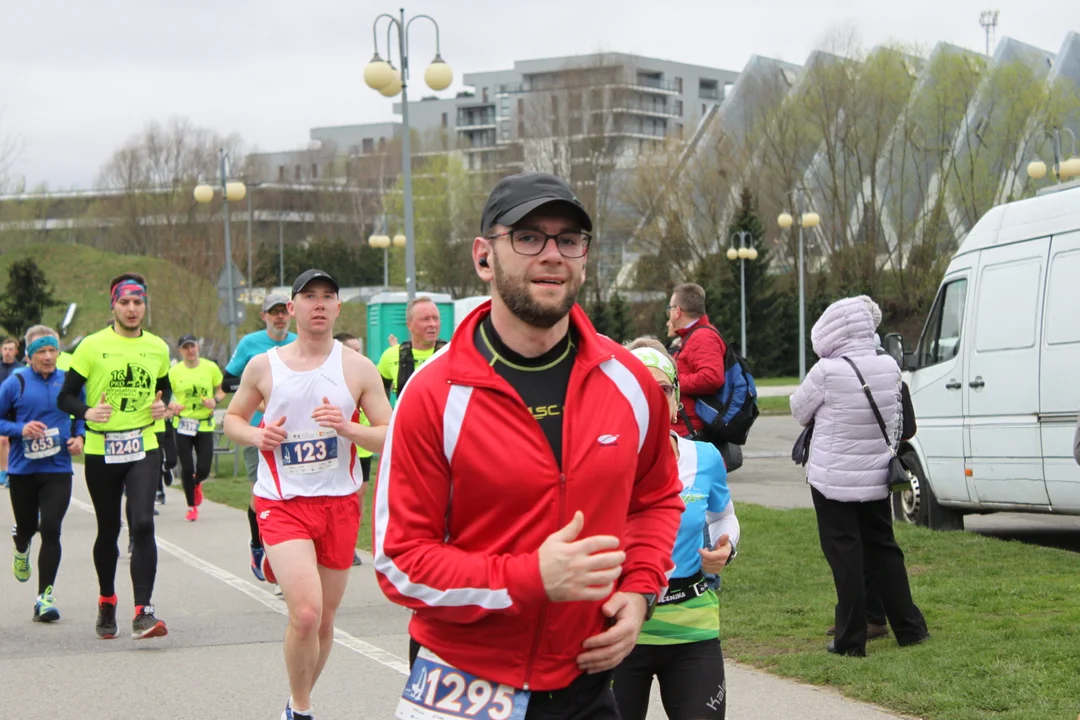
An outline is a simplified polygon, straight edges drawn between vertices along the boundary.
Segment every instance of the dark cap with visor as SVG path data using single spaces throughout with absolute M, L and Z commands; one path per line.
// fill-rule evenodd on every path
M 294 297 L 299 293 L 304 290 L 307 285 L 314 281 L 320 280 L 330 285 L 336 294 L 340 289 L 338 284 L 329 274 L 317 269 L 309 269 L 297 277 L 292 286 L 292 296 Z
M 194 335 L 190 334 L 185 334 L 179 338 L 177 345 L 178 348 L 181 348 L 189 344 L 197 344 L 197 339 Z
M 592 220 L 583 205 L 563 179 L 548 173 L 538 172 L 527 172 L 506 177 L 499 181 L 489 196 L 482 213 L 481 234 L 488 232 L 495 225 L 512 226 L 535 209 L 552 202 L 564 203 L 569 211 L 578 219 L 584 231 L 592 231 Z

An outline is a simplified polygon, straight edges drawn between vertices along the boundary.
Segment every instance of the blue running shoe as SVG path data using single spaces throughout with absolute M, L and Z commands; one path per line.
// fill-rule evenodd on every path
M 53 586 L 48 586 L 42 594 L 38 596 L 34 609 L 33 621 L 51 623 L 60 619 L 60 614 L 58 610 L 55 606 L 55 599 L 52 595 Z
M 262 582 L 267 581 L 262 570 L 262 566 L 265 555 L 265 550 L 261 547 L 250 546 L 251 562 L 251 569 L 255 577 Z
M 313 720 L 313 715 L 309 714 L 303 714 L 294 712 L 291 707 L 291 698 L 281 716 L 281 720 Z

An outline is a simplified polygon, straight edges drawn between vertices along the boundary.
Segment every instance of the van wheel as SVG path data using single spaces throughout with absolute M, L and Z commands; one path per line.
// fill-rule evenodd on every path
M 939 504 L 915 452 L 908 450 L 902 454 L 903 460 L 912 473 L 912 488 L 902 493 L 893 494 L 893 503 L 894 517 L 898 520 L 942 531 L 963 530 L 963 513 Z
M 925 502 L 922 495 L 923 476 L 915 453 L 909 451 L 901 455 L 903 460 L 912 473 L 910 489 L 892 495 L 894 520 L 909 524 L 927 525 L 925 509 Z

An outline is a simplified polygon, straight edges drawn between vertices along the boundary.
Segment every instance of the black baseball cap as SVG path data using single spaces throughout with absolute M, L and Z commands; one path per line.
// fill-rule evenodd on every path
M 292 286 L 292 295 L 293 297 L 300 292 L 310 283 L 315 280 L 321 280 L 332 286 L 335 292 L 339 292 L 339 285 L 329 274 L 317 269 L 310 269 L 298 275 Z
M 521 220 L 525 215 L 539 207 L 552 202 L 566 203 L 579 220 L 584 231 L 592 231 L 592 221 L 585 208 L 564 180 L 549 173 L 537 172 L 526 172 L 506 177 L 499 181 L 489 196 L 482 213 L 481 234 L 485 233 L 495 224 L 510 226 Z
M 181 348 L 188 344 L 197 344 L 198 342 L 197 338 L 191 334 L 185 334 L 179 338 L 177 346 L 179 348 Z

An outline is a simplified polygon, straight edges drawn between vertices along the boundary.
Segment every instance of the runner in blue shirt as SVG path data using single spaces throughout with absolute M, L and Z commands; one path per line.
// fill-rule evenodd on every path
M 671 720 L 724 719 L 726 712 L 726 688 L 718 622 L 719 599 L 706 582 L 702 572 L 719 573 L 735 556 L 740 530 L 726 481 L 727 474 L 720 452 L 710 443 L 693 441 L 671 434 L 683 488 L 681 496 L 685 505 L 672 557 L 676 566 L 651 619 L 645 621 L 633 650 L 616 669 L 613 688 L 623 720 L 645 720 L 653 676 L 658 680 L 667 717 Z M 631 352 L 647 366 L 669 400 L 673 422 L 679 415 L 679 385 L 676 364 L 659 341 L 641 338 L 628 345 Z M 703 535 L 707 528 L 709 541 L 703 548 Z
M 9 337 L 0 341 L 0 384 L 9 377 L 25 367 L 17 358 L 19 344 L 17 339 Z M 0 436 L 0 487 L 7 487 L 9 441 L 7 437 Z
M 21 583 L 31 578 L 30 544 L 34 534 L 40 532 L 41 542 L 38 557 L 38 595 L 32 619 L 39 622 L 55 622 L 60 616 L 52 594 L 61 555 L 60 534 L 62 521 L 68 507 L 72 490 L 72 456 L 82 453 L 85 432 L 83 420 L 76 420 L 57 408 L 57 397 L 63 384 L 65 372 L 55 368 L 59 350 L 57 332 L 45 326 L 37 325 L 28 329 L 26 336 L 27 355 L 30 359 L 30 367 L 0 383 L 0 434 L 10 438 L 9 477 L 12 509 L 15 519 L 13 573 Z
M 239 341 L 232 357 L 226 367 L 221 386 L 225 393 L 234 393 L 239 386 L 243 372 L 250 360 L 272 348 L 289 344 L 296 339 L 296 334 L 289 331 L 291 320 L 287 307 L 290 299 L 285 293 L 273 292 L 267 294 L 262 304 L 261 317 L 267 328 L 248 334 Z M 265 554 L 258 528 L 258 523 L 254 508 L 254 495 L 247 512 L 251 537 L 250 544 L 251 570 L 258 580 L 265 581 L 265 575 L 262 569 Z M 243 447 L 243 454 L 249 482 L 254 486 L 257 475 L 259 455 L 256 447 Z M 261 412 L 256 412 L 251 421 L 252 426 L 258 426 L 263 416 Z

